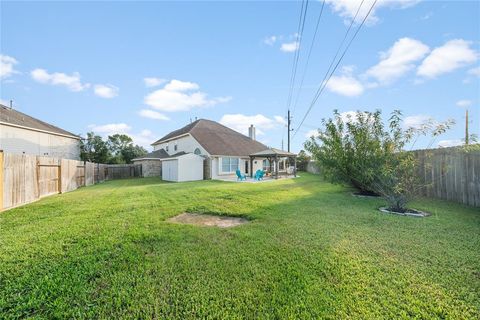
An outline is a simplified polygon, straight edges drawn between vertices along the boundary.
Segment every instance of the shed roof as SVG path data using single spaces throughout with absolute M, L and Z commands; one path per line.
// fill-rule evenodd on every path
M 203 119 L 199 119 L 177 130 L 171 132 L 152 144 L 154 145 L 159 144 L 185 134 L 189 134 L 193 136 L 207 152 L 211 155 L 238 156 L 247 156 L 253 153 L 258 152 L 267 148 L 265 145 L 223 125 L 214 121 Z
M 30 116 L 17 110 L 8 107 L 0 103 L 0 122 L 14 126 L 29 128 L 34 130 L 46 132 L 59 135 L 68 136 L 75 139 L 80 139 L 80 137 L 70 132 Z

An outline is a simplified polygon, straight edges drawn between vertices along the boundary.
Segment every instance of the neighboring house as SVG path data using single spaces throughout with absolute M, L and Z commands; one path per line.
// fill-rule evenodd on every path
M 80 137 L 72 133 L 27 115 L 12 108 L 0 104 L 0 150 L 9 153 L 37 155 L 79 160 L 80 158 Z
M 220 179 L 234 176 L 237 169 L 247 175 L 259 169 L 270 170 L 270 164 L 266 158 L 257 157 L 252 161 L 250 155 L 266 150 L 267 146 L 255 140 L 255 128 L 251 126 L 249 132 L 249 137 L 211 120 L 199 119 L 177 130 L 171 132 L 152 144 L 154 151 L 141 158 L 134 159 L 134 163 L 142 163 L 142 171 L 145 176 L 161 176 L 162 163 L 167 159 L 193 153 L 204 158 L 204 166 L 203 175 L 204 179 Z M 181 168 L 183 162 L 186 167 L 188 162 L 184 161 L 178 164 L 178 171 L 187 170 L 187 168 Z M 279 171 L 286 170 L 284 159 L 279 166 Z

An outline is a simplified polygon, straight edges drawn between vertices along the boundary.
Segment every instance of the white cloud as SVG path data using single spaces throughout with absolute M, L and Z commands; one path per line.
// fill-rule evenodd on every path
M 449 147 L 459 146 L 464 144 L 463 140 L 459 139 L 453 139 L 449 140 L 442 140 L 438 142 L 438 147 L 442 148 Z
M 102 84 L 98 84 L 94 86 L 94 91 L 95 95 L 96 95 L 103 98 L 112 98 L 118 96 L 119 88 L 109 84 L 104 85 Z
M 153 87 L 158 86 L 166 82 L 167 80 L 165 79 L 153 77 L 147 77 L 143 79 L 146 87 Z
M 232 97 L 218 97 L 209 99 L 206 93 L 198 91 L 199 85 L 195 83 L 176 80 L 171 80 L 161 89 L 154 91 L 146 96 L 144 99 L 145 104 L 149 105 L 155 109 L 168 112 L 187 111 L 196 107 L 204 107 L 213 106 L 220 103 L 224 103 L 230 101 Z
M 309 130 L 305 135 L 305 138 L 311 138 L 312 136 L 314 137 L 318 136 L 318 129 L 311 129 L 313 130 Z
M 141 111 L 140 109 L 139 115 L 143 117 L 152 119 L 157 120 L 170 120 L 170 118 L 169 118 L 165 115 L 156 111 L 147 109 L 142 109 Z
M 82 91 L 90 87 L 90 84 L 87 83 L 83 84 L 80 79 L 80 75 L 78 72 L 74 72 L 71 76 L 64 73 L 59 73 L 57 72 L 49 74 L 45 69 L 38 68 L 31 71 L 31 76 L 35 81 L 46 84 L 55 85 L 65 86 L 70 90 L 75 92 Z
M 286 125 L 287 123 L 287 122 L 284 117 L 277 115 L 275 116 L 274 117 L 275 121 L 279 123 L 279 124 Z
M 220 119 L 220 123 L 226 126 L 243 134 L 248 135 L 248 129 L 252 124 L 256 127 L 256 131 L 257 135 L 264 135 L 265 131 L 276 128 L 279 124 L 278 120 L 269 118 L 261 114 L 254 115 L 250 116 L 242 114 L 226 114 Z
M 344 75 L 342 76 L 332 76 L 326 85 L 326 88 L 332 92 L 349 97 L 361 95 L 364 91 L 364 87 L 358 80 L 351 76 Z
M 472 105 L 472 101 L 470 100 L 460 100 L 456 102 L 456 105 L 459 107 L 468 107 Z
M 478 54 L 471 47 L 470 49 L 471 42 L 460 39 L 455 39 L 447 42 L 442 46 L 434 49 L 424 60 L 417 70 L 417 75 L 428 78 L 434 78 L 441 74 L 448 73 L 472 63 L 476 62 L 478 58 Z
M 299 49 L 299 41 L 294 41 L 292 42 L 286 43 L 282 43 L 280 49 L 281 51 L 286 52 L 294 52 Z
M 197 90 L 199 89 L 199 85 L 195 83 L 191 82 L 187 82 L 174 79 L 165 85 L 164 89 L 170 91 L 177 91 L 181 92 L 193 90 Z
M 131 130 L 130 126 L 124 123 L 111 123 L 113 124 L 97 125 L 93 124 L 88 126 L 90 130 L 95 131 L 93 132 L 103 134 L 107 135 L 118 134 L 126 133 Z
M 468 74 L 475 76 L 480 77 L 480 67 L 477 67 L 473 68 L 469 70 L 468 69 Z
M 274 45 L 278 38 L 276 37 L 278 36 L 273 35 L 268 37 L 267 37 L 262 41 L 266 44 L 270 46 Z
M 380 53 L 381 60 L 378 64 L 367 70 L 366 75 L 373 77 L 378 81 L 384 84 L 387 84 L 399 78 L 415 67 L 414 61 L 415 62 L 423 58 L 429 51 L 429 47 L 417 40 L 409 38 L 401 38 L 395 42 L 391 48 L 389 48 L 387 52 Z
M 418 129 L 420 128 L 426 123 L 433 121 L 432 117 L 427 115 L 423 115 L 419 114 L 420 115 L 409 116 L 404 118 L 403 124 L 405 128 L 413 128 Z
M 337 13 L 344 18 L 346 23 L 350 21 L 355 15 L 359 7 L 363 0 L 326 0 L 327 4 L 331 5 L 333 11 Z M 419 0 L 378 0 L 369 17 L 367 21 L 369 25 L 376 23 L 379 19 L 375 14 L 377 10 L 382 7 L 399 8 L 401 9 L 409 7 L 419 2 Z M 364 0 L 356 19 L 356 22 L 361 22 L 361 21 L 367 13 L 375 0 Z
M 16 73 L 18 73 L 19 72 L 14 69 L 14 67 L 19 62 L 14 58 L 10 56 L 0 54 L 0 79 L 4 79 L 7 78 Z

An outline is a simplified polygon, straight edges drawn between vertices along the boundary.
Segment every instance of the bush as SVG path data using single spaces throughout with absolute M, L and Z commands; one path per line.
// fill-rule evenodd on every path
M 442 124 L 429 120 L 417 127 L 403 130 L 401 112 L 397 110 L 392 113 L 388 123 L 388 128 L 384 126 L 381 117 L 381 111 L 369 112 L 356 112 L 354 116 L 350 115 L 343 116 L 335 109 L 333 119 L 322 120 L 323 129 L 319 129 L 318 135 L 305 142 L 305 147 L 320 164 L 324 177 L 334 183 L 347 183 L 358 189 L 361 193 L 382 195 L 387 203 L 389 208 L 395 211 L 403 212 L 407 211 L 407 203 L 424 187 L 417 174 L 418 162 L 413 154 L 404 150 L 405 146 L 409 144 L 413 147 L 419 136 L 431 136 L 431 146 L 434 139 L 449 129 L 453 123 L 452 119 Z

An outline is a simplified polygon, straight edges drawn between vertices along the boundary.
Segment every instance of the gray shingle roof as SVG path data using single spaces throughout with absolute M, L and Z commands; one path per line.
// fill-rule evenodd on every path
M 3 122 L 14 125 L 21 126 L 38 130 L 46 131 L 51 133 L 64 135 L 79 139 L 80 137 L 70 132 L 45 122 L 38 119 L 32 117 L 17 110 L 8 107 L 4 105 L 0 104 L 0 122 Z
M 154 143 L 154 144 L 158 144 L 175 137 L 188 133 L 192 135 L 210 155 L 241 156 L 247 156 L 253 153 L 268 149 L 265 145 L 246 136 L 238 132 L 220 124 L 214 121 L 203 119 L 199 119 L 177 130 L 171 132 Z
M 296 154 L 286 151 L 274 148 L 270 148 L 268 149 L 262 150 L 262 151 L 251 154 L 253 156 L 260 156 L 269 157 L 278 156 L 283 157 L 296 156 Z

